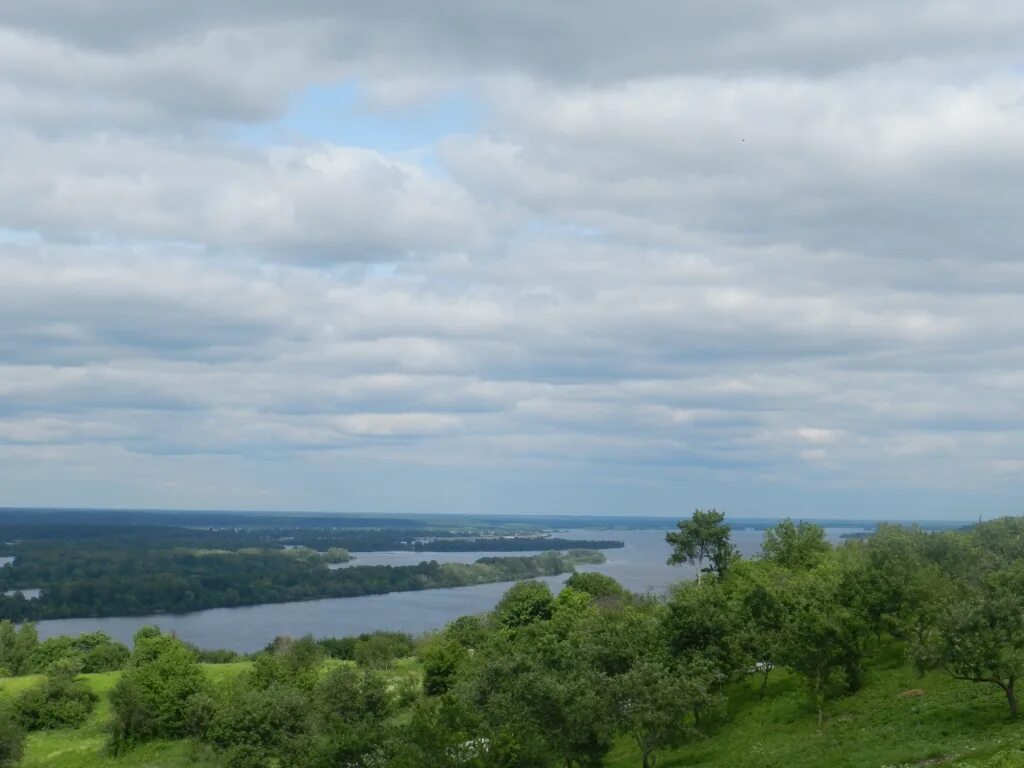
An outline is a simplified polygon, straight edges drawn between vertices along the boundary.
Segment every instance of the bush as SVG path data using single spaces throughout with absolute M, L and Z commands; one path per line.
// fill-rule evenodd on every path
M 319 747 L 318 765 L 366 765 L 368 755 L 373 755 L 383 740 L 386 730 L 384 723 L 393 708 L 393 699 L 383 679 L 376 672 L 364 672 L 348 667 L 342 667 L 334 670 L 323 679 L 315 691 L 316 710 L 321 718 L 319 731 L 323 737 Z
M 126 670 L 111 693 L 110 699 L 113 717 L 110 727 L 112 748 L 117 753 L 140 742 L 159 737 L 178 738 L 186 734 L 189 723 L 189 698 L 206 690 L 208 684 L 193 652 L 177 638 L 144 628 L 136 636 L 135 647 Z
M 17 765 L 23 756 L 26 737 L 23 729 L 14 719 L 4 714 L 0 714 L 0 768 L 8 768 Z
M 77 674 L 79 667 L 72 661 L 65 660 L 51 663 L 46 677 L 40 684 L 24 691 L 15 699 L 14 710 L 19 724 L 25 729 L 31 731 L 35 730 L 79 727 L 86 722 L 94 710 L 98 697 Z
M 64 660 L 76 660 L 84 673 L 94 673 L 118 670 L 123 667 L 130 655 L 129 649 L 124 645 L 114 641 L 103 632 L 84 633 L 78 637 L 62 636 L 51 638 L 41 643 L 31 653 L 31 668 L 44 673 L 51 664 Z
M 377 673 L 360 671 L 349 667 L 339 667 L 328 673 L 316 687 L 315 698 L 318 710 L 328 719 L 348 724 L 368 720 L 381 721 L 391 712 L 392 704 L 385 682 Z
M 380 631 L 375 633 L 360 636 L 355 647 L 354 656 L 358 665 L 370 668 L 380 669 L 389 667 L 395 659 L 406 657 L 413 654 L 415 647 L 414 643 L 410 635 L 404 633 Z
M 448 624 L 444 632 L 445 636 L 467 649 L 475 649 L 481 647 L 486 640 L 489 632 L 487 621 L 479 616 L 468 615 L 463 616 Z
M 286 638 L 278 638 L 272 647 L 273 651 L 260 653 L 256 658 L 252 671 L 248 677 L 250 684 L 256 689 L 265 689 L 275 685 L 289 685 L 305 690 L 311 690 L 318 680 L 318 670 L 324 658 L 324 649 L 311 637 L 311 634 L 297 640 Z
M 255 689 L 239 681 L 227 688 L 222 704 L 215 712 L 205 734 L 206 741 L 226 752 L 228 765 L 264 765 L 274 758 L 292 766 L 298 764 L 311 745 L 310 712 L 307 695 L 303 691 L 284 685 L 274 685 L 266 689 Z
M 566 582 L 566 586 L 587 594 L 594 598 L 622 596 L 625 592 L 624 588 L 614 579 L 606 575 L 594 572 L 575 572 Z
M 317 641 L 319 645 L 323 648 L 329 657 L 341 660 L 354 660 L 355 656 L 355 649 L 358 639 L 355 637 L 344 637 L 340 638 L 323 638 Z
M 196 648 L 195 651 L 198 661 L 202 663 L 219 664 L 233 663 L 242 659 L 241 655 L 234 651 L 224 649 L 204 650 Z

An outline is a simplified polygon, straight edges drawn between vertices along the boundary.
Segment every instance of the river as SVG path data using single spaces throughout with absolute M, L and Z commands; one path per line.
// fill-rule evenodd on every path
M 200 647 L 209 649 L 226 648 L 241 652 L 257 651 L 279 635 L 300 636 L 311 632 L 316 637 L 352 635 L 382 629 L 416 633 L 439 628 L 461 615 L 482 613 L 492 609 L 511 583 L 505 582 L 467 587 L 440 589 L 229 608 L 212 609 L 184 614 L 47 620 L 38 622 L 40 638 L 96 631 L 102 631 L 127 644 L 140 626 L 155 624 Z M 563 530 L 557 535 L 568 538 L 602 538 L 623 540 L 625 547 L 606 551 L 607 563 L 583 567 L 579 570 L 595 570 L 613 577 L 632 591 L 661 593 L 676 581 L 693 578 L 696 572 L 690 566 L 675 567 L 665 564 L 671 549 L 664 539 L 665 530 Z M 355 564 L 405 565 L 426 560 L 471 562 L 480 557 L 503 554 L 490 552 L 421 553 L 409 552 L 355 553 Z M 756 529 L 733 530 L 732 540 L 744 556 L 758 553 L 763 533 Z M 841 534 L 862 530 L 853 528 L 826 528 L 829 540 L 839 542 Z M 542 579 L 557 591 L 567 578 L 567 574 Z

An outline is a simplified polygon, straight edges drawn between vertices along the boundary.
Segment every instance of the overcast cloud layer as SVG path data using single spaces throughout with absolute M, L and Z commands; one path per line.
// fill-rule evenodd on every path
M 0 505 L 218 507 L 376 512 L 527 512 L 669 514 L 715 505 L 737 515 L 871 516 L 966 519 L 1022 511 L 1024 449 L 1024 4 L 926 0 L 913 4 L 783 2 L 421 2 L 18 0 L 0 7 Z

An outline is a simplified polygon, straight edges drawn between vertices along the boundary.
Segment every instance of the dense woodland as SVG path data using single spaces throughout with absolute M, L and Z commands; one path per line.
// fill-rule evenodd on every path
M 436 522 L 363 517 L 281 516 L 229 513 L 203 516 L 190 513 L 157 513 L 44 511 L 32 513 L 7 512 L 0 530 L 0 554 L 15 560 L 0 568 L 0 619 L 15 620 L 151 614 L 334 597 L 345 597 L 512 580 L 563 573 L 580 560 L 579 551 L 622 547 L 621 541 L 560 538 L 526 533 L 499 523 L 442 528 Z M 327 565 L 350 560 L 350 551 L 388 551 L 392 550 L 424 552 L 424 562 L 410 566 L 359 566 L 332 571 Z M 457 551 L 522 552 L 564 552 L 563 556 L 531 558 L 484 558 L 470 566 L 432 562 L 428 553 Z M 41 597 L 29 600 L 17 590 L 42 589 Z
M 485 557 L 472 564 L 427 562 L 408 566 L 357 566 L 332 570 L 326 562 L 346 558 L 347 551 L 321 553 L 305 549 L 221 551 L 103 549 L 50 547 L 34 549 L 14 564 L 0 568 L 0 592 L 33 585 L 44 590 L 38 599 L 27 599 L 20 593 L 0 597 L 0 618 L 16 620 L 97 616 L 139 615 L 335 597 L 347 597 L 525 579 L 567 573 L 576 563 L 601 561 L 604 557 L 592 550 L 551 551 L 528 557 Z
M 96 636 L 38 644 L 30 627 L 0 626 L 0 662 L 13 674 L 33 670 L 44 675 L 8 702 L 0 739 L 12 760 L 19 754 L 26 730 L 73 728 L 94 706 L 78 671 L 123 667 L 110 695 L 105 749 L 121 761 L 155 740 L 187 740 L 198 764 L 250 768 L 351 766 L 401 768 L 595 768 L 613 763 L 645 766 L 686 753 L 711 766 L 736 713 L 772 712 L 777 698 L 795 696 L 793 729 L 804 714 L 824 733 L 842 702 L 904 664 L 932 686 L 938 679 L 1004 722 L 1018 718 L 1018 683 L 1024 671 L 1024 519 L 1002 519 L 957 532 L 928 533 L 916 528 L 881 526 L 874 535 L 832 548 L 817 525 L 784 521 L 766 533 L 760 558 L 743 560 L 734 552 L 723 515 L 699 510 L 668 536 L 676 560 L 700 567 L 701 580 L 680 584 L 665 598 L 632 595 L 599 573 L 576 573 L 557 595 L 541 582 L 526 580 L 511 587 L 490 615 L 462 617 L 438 633 L 416 640 L 388 634 L 330 641 L 280 638 L 230 677 L 211 678 L 199 665 L 200 653 L 154 628 L 140 631 L 131 652 Z M 912 698 L 926 693 L 910 689 L 899 694 L 903 740 L 917 738 L 926 719 L 936 742 L 977 726 L 977 717 L 953 721 Z M 735 765 L 787 765 L 748 745 L 748 754 L 727 757 Z M 1000 762 L 968 762 L 962 765 L 1011 766 L 1020 747 L 1000 743 Z M 395 677 L 396 658 L 412 653 L 415 675 Z M 962 757 L 925 755 L 917 765 L 939 765 Z M 871 737 L 862 730 L 858 749 L 871 753 Z M 811 748 L 801 765 L 822 765 Z M 881 764 L 860 762 L 850 753 L 843 765 Z M 992 693 L 1002 702 L 992 711 Z

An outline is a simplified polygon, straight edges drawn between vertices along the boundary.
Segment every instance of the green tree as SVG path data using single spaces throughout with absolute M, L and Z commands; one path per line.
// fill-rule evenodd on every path
M 834 569 L 820 567 L 788 582 L 783 598 L 785 605 L 786 619 L 781 638 L 779 656 L 782 663 L 804 677 L 813 700 L 820 726 L 823 719 L 825 701 L 844 690 L 856 690 L 860 682 L 860 665 L 863 652 L 862 644 L 865 628 L 856 615 L 837 600 L 837 574 Z
M 825 537 L 825 531 L 822 526 L 803 521 L 796 524 L 791 519 L 787 518 L 765 532 L 762 544 L 762 557 L 782 567 L 792 570 L 808 570 L 820 564 L 832 549 Z
M 752 664 L 752 669 L 761 676 L 760 697 L 765 698 L 769 677 L 779 660 L 787 618 L 786 607 L 782 596 L 786 588 L 787 572 L 767 562 L 747 562 L 732 570 L 728 584 L 731 603 L 737 613 L 738 635 L 738 644 Z
M 444 631 L 445 636 L 454 641 L 467 650 L 471 650 L 480 647 L 485 643 L 492 628 L 488 624 L 488 620 L 482 617 L 473 615 L 461 616 L 449 624 Z
M 699 663 L 682 668 L 675 668 L 655 660 L 643 660 L 624 674 L 615 678 L 615 689 L 619 712 L 619 728 L 633 739 L 640 751 L 642 768 L 652 768 L 656 750 L 679 746 L 701 733 L 689 716 L 691 712 L 698 711 L 715 703 L 718 698 L 712 691 L 714 672 L 710 665 Z
M 458 669 L 468 657 L 468 651 L 455 641 L 444 636 L 440 636 L 429 641 L 419 652 L 419 659 L 423 667 L 423 690 L 429 696 L 436 696 L 447 692 L 454 682 Z
M 481 735 L 479 723 L 459 700 L 449 696 L 419 700 L 412 709 L 407 725 L 393 733 L 386 747 L 387 753 L 386 765 L 390 768 L 482 768 L 493 765 L 517 765 L 503 761 L 493 763 L 488 760 L 493 747 L 502 748 L 492 739 Z
M 7 674 L 13 676 L 25 675 L 34 671 L 31 661 L 32 655 L 38 644 L 38 635 L 35 625 L 31 623 L 26 623 L 16 628 L 11 620 L 2 620 L 0 624 L 0 674 Z
M 381 749 L 387 736 L 385 723 L 394 706 L 393 697 L 389 694 L 385 680 L 376 672 L 343 667 L 332 670 L 319 684 L 314 692 L 313 702 L 318 720 L 319 743 L 315 765 L 331 766 L 364 764 L 365 758 Z
M 1024 673 L 1024 565 L 1014 564 L 982 577 L 979 584 L 965 588 L 956 599 L 945 603 L 936 631 L 926 640 L 927 646 L 919 656 L 928 665 L 944 669 L 955 679 L 997 686 L 1005 693 L 1011 717 L 1016 718 L 1019 710 L 1016 684 Z
M 554 607 L 554 599 L 550 589 L 545 583 L 535 580 L 519 581 L 507 591 L 495 607 L 495 616 L 499 625 L 508 628 L 516 628 L 525 626 L 537 621 L 550 620 Z
M 497 632 L 487 645 L 476 653 L 460 678 L 456 691 L 468 710 L 480 713 L 483 731 L 493 743 L 490 756 L 497 764 L 520 767 L 546 765 L 557 759 L 568 768 L 589 768 L 600 765 L 611 747 L 614 734 L 615 706 L 609 679 L 582 654 L 574 636 L 558 633 L 552 621 L 536 621 L 513 632 Z
M 665 636 L 672 655 L 684 662 L 700 658 L 710 661 L 723 677 L 732 679 L 737 673 L 745 671 L 750 661 L 741 642 L 740 617 L 728 592 L 718 583 L 709 582 L 699 585 L 691 582 L 681 584 L 672 592 L 663 617 Z
M 666 533 L 666 541 L 673 546 L 673 551 L 667 563 L 674 565 L 688 563 L 697 567 L 697 580 L 700 584 L 702 574 L 706 571 L 724 575 L 731 560 L 736 557 L 736 552 L 730 541 L 730 526 L 725 523 L 725 514 L 713 509 L 706 510 L 696 509 L 689 520 L 679 521 L 677 525 L 678 531 Z

